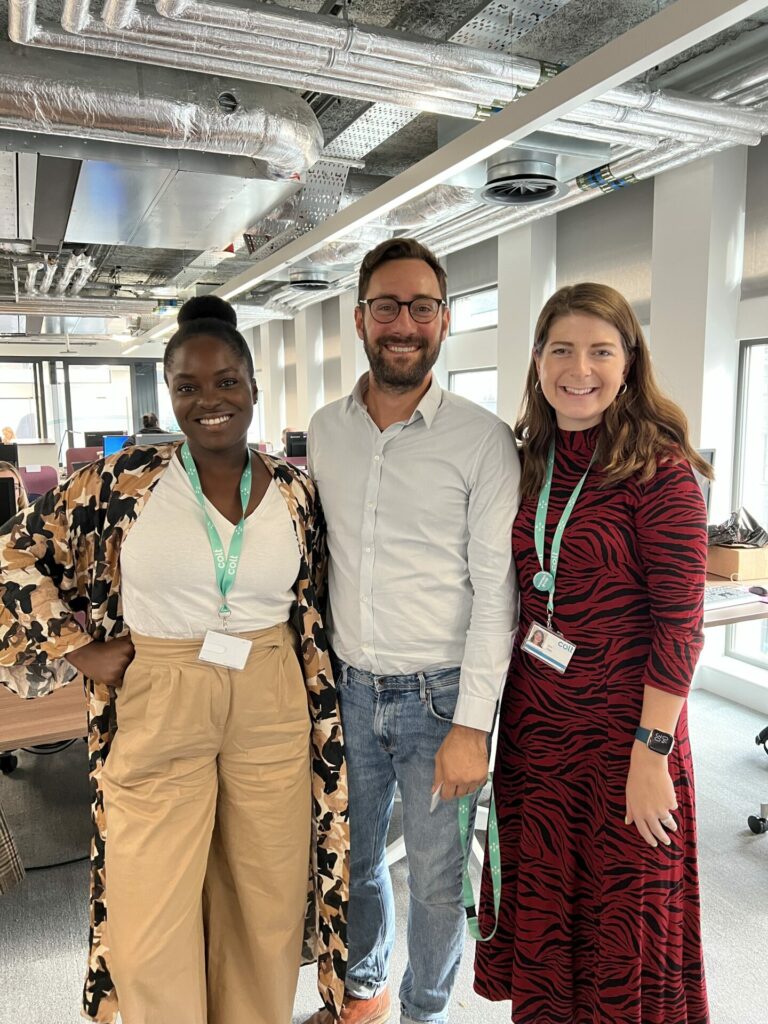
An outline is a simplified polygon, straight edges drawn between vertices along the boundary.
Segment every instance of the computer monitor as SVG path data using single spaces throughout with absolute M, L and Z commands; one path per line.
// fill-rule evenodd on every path
M 5 478 L 0 478 L 0 527 L 15 515 L 17 511 L 16 498 L 15 480 L 10 477 Z
M 109 431 L 102 430 L 98 431 L 83 431 L 84 447 L 96 447 L 102 449 L 105 437 L 126 437 L 123 431 Z
M 118 453 L 122 448 L 124 444 L 128 439 L 130 435 L 116 435 L 108 434 L 103 436 L 103 455 L 106 457 Z
M 0 443 L 0 461 L 4 461 L 10 463 L 18 468 L 19 464 L 18 457 L 18 447 L 16 443 Z
M 707 513 L 709 515 L 710 508 L 711 486 L 712 481 L 705 477 L 694 469 L 694 475 L 701 489 L 705 502 Z M 710 466 L 714 467 L 715 450 L 711 449 L 700 449 L 696 451 Z
M 285 454 L 289 457 L 297 457 L 306 456 L 307 435 L 306 432 L 288 432 L 286 436 L 286 447 Z
M 163 433 L 149 433 L 137 436 L 136 441 L 137 445 L 150 446 L 166 444 L 185 440 L 185 436 L 183 432 L 167 432 Z

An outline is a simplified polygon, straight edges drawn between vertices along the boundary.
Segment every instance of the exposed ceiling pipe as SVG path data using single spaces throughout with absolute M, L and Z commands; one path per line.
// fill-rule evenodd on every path
M 251 80 L 262 80 L 371 101 L 382 101 L 457 117 L 478 118 L 515 98 L 523 80 L 531 84 L 538 68 L 538 83 L 557 71 L 559 67 L 430 41 L 401 40 L 369 29 L 356 29 L 367 41 L 360 54 L 343 48 L 349 41 L 347 29 L 324 21 L 277 13 L 265 5 L 249 10 L 187 0 L 158 0 L 161 12 L 178 20 L 139 13 L 134 0 L 110 0 L 105 12 L 112 24 L 125 26 L 115 31 L 89 14 L 89 0 L 66 0 L 63 22 L 69 32 L 53 33 L 35 24 L 35 0 L 9 0 L 9 32 L 17 41 L 82 52 L 103 52 L 120 59 L 183 66 L 213 74 L 229 74 Z M 638 122 L 670 138 L 683 129 L 674 119 L 719 126 L 722 131 L 752 133 L 764 131 L 766 121 L 760 113 L 656 91 L 638 84 L 611 90 L 602 100 L 619 108 L 636 108 Z M 697 137 L 715 140 L 723 135 L 692 126 L 682 142 Z M 370 38 L 387 39 L 387 44 L 371 57 Z M 472 70 L 454 71 L 466 49 Z M 440 62 L 448 66 L 434 68 L 434 47 L 442 47 Z M 620 115 L 602 111 L 605 117 L 621 120 Z M 201 34 L 198 24 L 205 24 L 208 30 Z M 324 43 L 316 46 L 319 31 Z
M 55 288 L 56 294 L 60 296 L 65 293 L 75 272 L 80 265 L 82 255 L 72 253 L 69 257 Z
M 18 267 L 14 262 L 12 266 L 12 271 L 14 284 L 14 288 L 15 302 L 18 303 L 19 301 L 19 282 Z
M 17 304 L 13 296 L 0 296 L 0 313 L 24 314 L 50 316 L 123 317 L 151 313 L 158 304 L 153 300 L 121 300 L 84 297 L 32 296 L 22 295 Z
M 27 276 L 25 284 L 25 289 L 28 295 L 37 295 L 36 281 L 38 273 L 45 268 L 42 261 L 35 261 L 27 264 Z
M 233 40 L 206 45 L 199 33 L 177 41 L 169 40 L 165 24 L 159 40 L 156 35 L 152 43 L 142 42 L 143 34 L 129 32 L 113 33 L 101 22 L 90 20 L 82 36 L 49 29 L 36 23 L 36 0 L 9 0 L 8 17 L 9 36 L 15 43 L 60 51 L 111 57 L 119 60 L 172 68 L 229 78 L 242 82 L 256 82 L 287 86 L 292 89 L 329 92 L 351 98 L 364 98 L 472 120 L 482 114 L 476 103 L 447 99 L 437 96 L 415 96 L 413 92 L 402 89 L 370 86 L 368 90 L 356 83 L 346 83 L 337 76 L 313 74 L 273 67 L 265 67 L 231 56 L 238 53 L 239 41 Z
M 506 81 L 453 68 L 429 66 L 429 53 L 421 43 L 422 59 L 417 62 L 409 63 L 312 44 L 273 36 L 262 27 L 254 29 L 206 24 L 203 36 L 197 25 L 139 11 L 135 0 L 118 0 L 103 10 L 103 21 L 99 22 L 89 14 L 90 0 L 66 0 L 61 25 L 71 33 L 101 36 L 106 31 L 124 41 L 150 42 L 159 46 L 176 47 L 195 53 L 205 52 L 229 58 L 234 51 L 241 60 L 247 58 L 258 65 L 322 76 L 327 79 L 358 83 L 364 88 L 411 90 L 425 95 L 465 102 L 467 94 L 484 96 L 490 102 L 506 104 L 516 99 L 520 91 L 519 86 Z M 251 13 L 235 7 L 223 9 L 230 11 L 235 21 Z M 115 7 L 119 7 L 119 18 L 114 15 Z
M 70 289 L 71 296 L 78 296 L 85 285 L 90 279 L 96 271 L 96 264 L 89 255 L 82 257 Z
M 89 61 L 74 78 L 71 64 L 64 57 L 36 72 L 27 56 L 6 43 L 0 46 L 0 127 L 173 149 L 192 150 L 250 157 L 266 161 L 275 176 L 286 177 L 301 173 L 318 160 L 322 145 L 322 132 L 311 108 L 297 96 L 272 87 L 189 76 L 160 69 L 139 69 L 126 64 L 117 75 L 113 64 Z M 234 111 L 223 110 L 219 98 L 223 93 L 235 99 Z
M 157 12 L 168 18 L 231 29 L 252 35 L 269 35 L 287 42 L 311 44 L 339 54 L 346 52 L 429 68 L 431 72 L 448 71 L 495 80 L 499 83 L 530 90 L 560 70 L 559 66 L 521 57 L 507 57 L 461 45 L 431 41 L 413 41 L 394 33 L 390 35 L 378 29 L 341 23 L 336 19 L 310 14 L 295 15 L 263 4 L 244 9 L 191 0 L 156 0 Z M 134 0 L 108 0 L 103 19 L 112 27 L 127 27 L 127 10 L 134 5 Z
M 58 267 L 58 258 L 49 256 L 45 262 L 45 271 L 38 290 L 41 295 L 47 294 L 50 289 L 54 276 Z

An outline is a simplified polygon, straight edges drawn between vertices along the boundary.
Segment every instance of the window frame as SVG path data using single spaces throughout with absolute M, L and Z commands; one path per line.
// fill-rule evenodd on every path
M 475 333 L 488 330 L 498 329 L 498 305 L 499 283 L 493 283 L 451 294 L 449 294 L 448 301 L 448 306 L 450 314 L 449 333 L 449 337 Z M 482 327 L 456 330 L 454 326 L 454 310 L 456 301 L 465 297 L 491 291 L 495 291 L 497 295 L 496 320 L 495 324 L 489 324 Z
M 734 454 L 734 467 L 731 499 L 731 508 L 737 508 L 739 504 L 744 476 L 744 447 L 746 442 L 747 390 L 746 374 L 749 365 L 750 351 L 759 346 L 768 346 L 768 337 L 762 338 L 744 339 L 740 340 L 737 382 L 737 397 L 735 421 Z M 738 623 L 726 626 L 724 656 L 766 671 L 766 662 L 743 653 L 736 645 L 736 634 Z
M 457 375 L 464 375 L 492 371 L 497 373 L 497 394 L 496 407 L 498 410 L 498 365 L 490 365 L 488 366 L 470 367 L 462 369 L 454 369 L 448 371 L 448 391 L 453 394 L 457 394 L 452 387 L 453 378 Z
M 47 361 L 45 357 L 35 356 L 0 356 L 0 364 L 28 364 L 32 366 L 33 377 L 35 410 L 37 422 L 37 439 L 48 440 L 47 435 L 48 424 L 44 398 L 43 379 L 43 363 Z M 18 443 L 27 443 L 23 438 Z

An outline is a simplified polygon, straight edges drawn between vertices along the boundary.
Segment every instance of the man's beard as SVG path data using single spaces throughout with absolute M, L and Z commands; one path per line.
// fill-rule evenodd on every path
M 440 344 L 435 345 L 434 349 L 430 349 L 428 339 L 421 335 L 413 334 L 405 338 L 385 335 L 381 336 L 374 346 L 369 343 L 367 331 L 363 331 L 364 349 L 370 365 L 370 371 L 379 386 L 394 391 L 409 391 L 422 384 L 437 360 L 440 350 Z M 419 349 L 415 358 L 407 361 L 388 358 L 384 344 L 418 345 Z

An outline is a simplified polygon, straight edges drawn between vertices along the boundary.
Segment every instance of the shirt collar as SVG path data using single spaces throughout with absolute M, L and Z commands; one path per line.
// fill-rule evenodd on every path
M 430 386 L 418 404 L 409 422 L 413 421 L 417 414 L 420 414 L 427 428 L 431 427 L 442 400 L 442 389 L 433 370 Z M 364 396 L 368 388 L 369 372 L 365 371 L 357 381 L 351 393 L 351 402 L 357 405 L 368 415 L 364 399 Z

